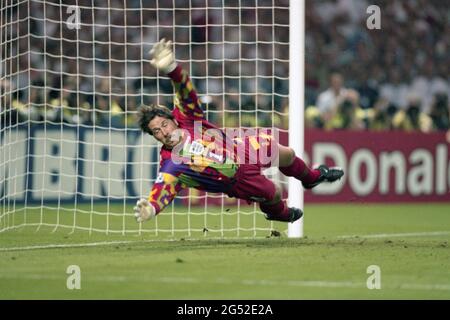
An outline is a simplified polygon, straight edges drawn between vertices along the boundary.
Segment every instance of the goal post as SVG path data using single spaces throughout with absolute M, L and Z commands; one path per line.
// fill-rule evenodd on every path
M 157 176 L 160 146 L 152 137 L 141 133 L 136 123 L 136 111 L 139 104 L 156 103 L 172 106 L 173 92 L 169 79 L 150 66 L 148 51 L 163 36 L 173 41 L 176 58 L 189 72 L 203 104 L 206 118 L 220 127 L 277 129 L 285 144 L 289 135 L 290 144 L 300 156 L 303 149 L 303 32 L 304 0 L 164 0 L 146 1 L 110 0 L 106 1 L 56 0 L 15 1 L 4 0 L 0 12 L 0 232 L 25 227 L 42 229 L 114 234 L 142 234 L 160 237 L 250 237 L 271 235 L 272 231 L 288 231 L 290 237 L 302 236 L 302 225 L 267 221 L 256 204 L 249 205 L 221 194 L 206 193 L 193 189 L 183 193 L 155 219 L 140 225 L 134 221 L 133 206 L 139 198 L 147 196 Z M 302 207 L 301 184 L 285 177 L 277 170 L 269 170 L 265 173 L 283 188 L 291 206 Z
M 305 58 L 305 0 L 290 0 L 290 18 L 289 33 L 290 37 L 289 62 L 289 145 L 299 157 L 303 157 L 304 147 L 304 90 L 305 68 L 304 64 Z M 289 206 L 291 206 L 303 209 L 303 188 L 299 180 L 290 178 L 288 185 L 288 192 L 289 196 L 288 201 Z M 304 216 L 302 218 L 288 225 L 288 236 L 292 238 L 303 237 L 303 226 Z

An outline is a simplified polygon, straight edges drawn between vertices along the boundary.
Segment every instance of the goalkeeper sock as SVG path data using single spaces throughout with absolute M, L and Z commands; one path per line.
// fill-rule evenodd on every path
M 303 182 L 308 184 L 313 183 L 319 178 L 321 174 L 320 170 L 316 169 L 311 169 L 307 166 L 303 160 L 296 156 L 294 160 L 290 166 L 284 167 L 279 167 L 280 171 L 285 175 L 289 177 L 293 177 Z
M 260 207 L 261 211 L 265 213 L 266 217 L 266 219 L 271 220 L 283 221 L 287 222 L 290 221 L 290 217 L 288 207 L 285 201 L 278 201 L 280 202 L 274 204 L 270 204 L 260 203 Z

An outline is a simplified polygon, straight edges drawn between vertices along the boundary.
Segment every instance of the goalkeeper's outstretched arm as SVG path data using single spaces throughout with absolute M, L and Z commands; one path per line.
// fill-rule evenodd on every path
M 165 207 L 171 203 L 176 196 L 183 188 L 183 186 L 174 175 L 164 172 L 160 172 L 147 199 L 140 199 L 134 208 L 134 211 L 137 222 L 143 222 L 151 219 L 160 213 Z
M 194 120 L 203 118 L 203 111 L 201 107 L 201 104 L 194 86 L 190 79 L 188 72 L 185 70 L 176 62 L 174 54 L 172 50 L 172 45 L 171 41 L 167 41 L 163 38 L 151 49 L 150 54 L 152 58 L 150 62 L 153 66 L 171 78 L 173 86 L 175 90 L 176 97 L 174 101 L 175 107 L 186 117 Z

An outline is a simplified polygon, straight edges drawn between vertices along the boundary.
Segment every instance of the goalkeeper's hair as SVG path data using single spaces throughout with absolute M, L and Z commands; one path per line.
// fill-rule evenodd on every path
M 157 115 L 164 118 L 173 120 L 174 118 L 169 108 L 165 106 L 161 105 L 156 105 L 152 104 L 150 105 L 141 105 L 138 110 L 138 122 L 140 127 L 142 131 L 147 133 L 153 135 L 152 131 L 148 127 L 150 121 L 152 121 Z

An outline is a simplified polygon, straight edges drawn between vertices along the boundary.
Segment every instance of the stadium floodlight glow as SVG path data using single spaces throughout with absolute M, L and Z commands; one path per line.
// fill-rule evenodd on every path
M 126 0 L 111 2 L 109 7 L 94 1 L 69 5 L 61 1 L 4 1 L 0 11 L 0 232 L 30 226 L 40 229 L 95 232 L 121 234 L 142 234 L 167 237 L 202 236 L 229 237 L 265 237 L 273 231 L 285 231 L 287 225 L 266 221 L 256 204 L 248 206 L 245 201 L 236 202 L 221 194 L 206 194 L 193 189 L 182 195 L 153 221 L 140 225 L 134 220 L 133 206 L 140 197 L 147 195 L 156 178 L 159 161 L 159 147 L 154 139 L 141 133 L 134 120 L 137 105 L 152 103 L 171 105 L 173 94 L 168 79 L 150 68 L 148 50 L 160 39 L 165 37 L 173 41 L 176 58 L 188 70 L 202 100 L 207 119 L 223 128 L 276 128 L 287 139 L 289 122 L 291 144 L 299 156 L 302 150 L 302 118 L 303 101 L 302 92 L 303 75 L 301 61 L 303 40 L 289 33 L 290 23 L 295 29 L 304 14 L 297 1 L 242 1 L 230 3 L 226 1 L 181 1 L 163 0 L 130 2 Z M 286 191 L 288 181 L 278 170 L 269 170 L 265 173 Z M 297 198 L 303 187 L 293 179 L 288 180 L 296 186 L 290 194 L 291 206 L 303 202 Z M 291 102 L 290 117 L 287 110 L 289 93 Z
M 304 72 L 305 46 L 305 0 L 290 0 L 290 19 L 289 34 L 290 34 L 289 71 L 289 144 L 294 150 L 297 155 L 302 158 L 304 149 Z M 288 202 L 289 206 L 300 208 L 303 210 L 303 189 L 300 181 L 291 178 L 289 181 L 289 197 Z M 293 223 L 289 223 L 288 228 L 288 236 L 294 238 L 303 237 L 303 225 L 304 215 L 302 218 Z

